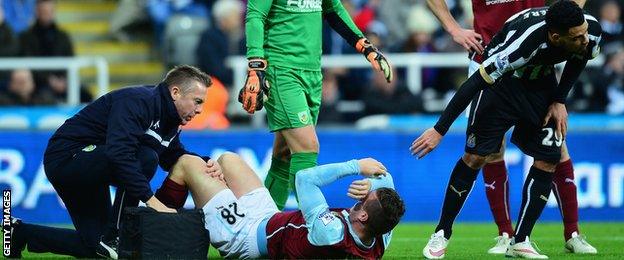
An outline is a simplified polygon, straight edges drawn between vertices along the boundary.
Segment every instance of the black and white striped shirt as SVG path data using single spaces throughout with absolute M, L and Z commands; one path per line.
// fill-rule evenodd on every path
M 551 76 L 554 71 L 554 65 L 566 61 L 563 73 L 553 96 L 553 102 L 565 103 L 566 98 L 568 93 L 589 60 L 594 58 L 598 55 L 600 50 L 599 46 L 602 30 L 596 18 L 590 15 L 584 15 L 588 25 L 588 34 L 589 42 L 583 55 L 573 54 L 549 43 L 545 19 L 548 7 L 525 9 L 510 17 L 488 45 L 483 56 L 484 60 L 478 73 L 473 74 L 460 88 L 445 109 L 434 127 L 440 134 L 444 135 L 458 115 L 467 107 L 471 100 L 478 91 L 494 83 L 502 77 L 514 77 L 529 81 L 540 81 L 546 76 Z
M 564 70 L 572 70 L 576 71 L 575 75 L 568 75 L 575 77 L 572 79 L 566 79 L 564 84 L 574 83 L 588 60 L 595 58 L 599 52 L 599 44 L 602 30 L 598 21 L 593 16 L 585 14 L 585 18 L 588 24 L 588 34 L 589 42 L 585 55 L 572 54 L 548 42 L 548 32 L 545 19 L 548 7 L 527 9 L 516 14 L 510 18 L 487 46 L 484 55 L 484 59 L 480 71 L 486 82 L 492 84 L 502 76 L 507 75 L 528 80 L 537 80 L 552 73 L 555 64 L 566 61 L 569 63 Z M 563 100 L 555 100 L 562 103 L 566 100 L 564 95 Z M 561 84 L 557 87 L 568 87 Z

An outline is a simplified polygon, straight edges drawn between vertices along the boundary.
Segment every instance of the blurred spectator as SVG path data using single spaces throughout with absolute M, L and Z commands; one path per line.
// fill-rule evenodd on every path
M 206 1 L 190 0 L 148 0 L 147 10 L 154 28 L 154 32 L 157 46 L 161 46 L 163 39 L 163 34 L 167 21 L 175 14 L 181 14 L 200 17 L 209 17 L 209 13 L 207 3 Z
M 55 0 L 37 0 L 35 15 L 36 19 L 33 25 L 27 30 L 19 36 L 20 51 L 21 56 L 73 56 L 74 54 L 72 43 L 67 33 L 56 26 L 55 17 Z
M 380 5 L 378 11 L 378 16 L 379 20 L 387 26 L 389 34 L 388 33 L 387 41 L 390 43 L 402 42 L 407 38 L 408 34 L 407 30 L 405 30 L 405 25 L 407 21 L 411 7 L 421 1 L 418 0 L 385 0 L 380 2 Z
M 599 104 L 591 104 L 595 107 L 598 107 L 610 114 L 624 114 L 624 48 L 622 42 L 610 44 L 603 49 L 603 53 L 606 59 L 602 69 L 593 74 L 591 81 L 595 88 L 592 98 Z
M 227 90 L 221 82 L 214 77 L 211 77 L 212 85 L 207 90 L 205 102 L 202 105 L 202 112 L 198 115 L 186 125 L 182 128 L 187 129 L 197 130 L 208 129 L 219 130 L 226 129 L 230 126 L 230 122 L 225 115 L 227 107 L 229 95 Z
M 56 104 L 61 104 L 66 103 L 67 99 L 68 82 L 67 79 L 63 73 L 52 73 L 48 75 L 47 80 L 48 80 L 46 85 L 41 91 L 49 92 L 54 99 Z M 79 95 L 79 99 L 80 103 L 90 103 L 93 99 L 92 95 L 84 88 L 81 85 Z
M 36 0 L 1 0 L 2 7 L 4 10 L 7 23 L 11 26 L 12 29 L 15 34 L 19 34 L 26 30 L 29 26 L 32 20 L 34 13 Z
M 19 55 L 29 57 L 65 57 L 74 56 L 73 44 L 68 34 L 57 26 L 56 21 L 56 4 L 54 0 L 37 0 L 35 11 L 35 21 L 30 28 L 19 36 Z M 50 86 L 50 82 L 56 82 L 54 77 L 62 77 L 64 82 L 66 76 L 64 71 L 35 71 L 35 85 L 41 88 L 46 88 L 49 86 L 54 93 L 54 86 Z
M 5 18 L 4 11 L 2 6 L 0 6 L 0 57 L 9 57 L 17 55 L 17 43 L 16 38 L 12 29 Z
M 606 1 L 602 6 L 600 12 L 600 20 L 601 26 L 603 30 L 602 38 L 602 42 L 603 46 L 609 44 L 613 42 L 622 42 L 624 39 L 623 25 L 620 19 L 621 10 L 618 2 L 614 1 Z
M 17 56 L 17 39 L 14 34 L 11 28 L 7 22 L 5 18 L 2 5 L 0 5 L 0 58 L 4 57 L 8 57 Z M 0 70 L 0 90 L 6 88 L 6 83 L 10 74 L 9 72 L 4 70 Z
M 423 5 L 415 5 L 412 9 L 408 18 L 408 22 L 406 26 L 409 34 L 407 39 L 394 48 L 396 52 L 405 53 L 415 52 L 420 53 L 434 53 L 438 52 L 433 42 L 433 33 L 439 28 L 439 24 L 433 15 Z M 422 85 L 423 89 L 433 89 L 439 94 L 443 94 L 453 89 L 453 85 L 449 82 L 446 74 L 447 70 L 429 67 L 422 69 Z M 405 73 L 401 70 L 400 75 Z
M 25 69 L 13 70 L 7 89 L 4 91 L 0 92 L 0 105 L 6 106 L 25 105 L 45 105 L 54 104 L 54 99 L 48 92 L 36 92 L 35 85 L 31 72 Z
M 148 0 L 120 0 L 115 11 L 111 17 L 109 29 L 112 36 L 117 40 L 123 42 L 127 42 L 131 40 L 131 36 L 134 28 L 139 27 L 144 24 L 149 24 L 150 20 L 147 11 L 147 4 Z
M 411 93 L 404 84 L 399 85 L 399 80 L 394 80 L 390 83 L 387 83 L 383 75 L 379 73 L 373 73 L 371 84 L 364 96 L 365 110 L 365 115 L 384 114 L 404 114 L 413 113 L 419 111 L 421 106 L 418 98 Z
M 227 57 L 244 53 L 245 43 L 243 39 L 243 28 L 242 23 L 244 6 L 240 0 L 219 0 L 213 6 L 212 12 L 213 16 L 213 26 L 203 32 L 197 50 L 197 56 L 199 68 L 222 81 L 228 88 L 232 88 L 233 78 L 231 69 L 224 65 Z
M 326 69 L 323 74 L 322 91 L 322 97 L 320 109 L 318 119 L 318 124 L 334 124 L 343 122 L 343 114 L 337 110 L 337 106 L 340 99 L 340 94 L 338 86 L 337 71 L 342 69 Z
M 353 18 L 355 24 L 360 30 L 365 31 L 366 29 L 372 21 L 376 20 L 376 10 L 379 5 L 379 0 L 369 0 L 364 2 L 364 4 L 359 8 L 357 8 L 357 12 Z

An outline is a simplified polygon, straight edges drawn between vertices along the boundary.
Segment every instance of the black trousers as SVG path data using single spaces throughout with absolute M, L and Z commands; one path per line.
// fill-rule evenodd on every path
M 65 205 L 76 230 L 58 228 L 29 224 L 22 224 L 29 251 L 39 253 L 48 252 L 79 257 L 97 257 L 95 249 L 104 233 L 112 227 L 116 226 L 117 216 L 124 205 L 138 205 L 138 199 L 127 196 L 122 188 L 117 190 L 116 197 L 116 205 L 112 206 L 111 203 L 109 186 L 117 182 L 113 177 L 110 159 L 104 153 L 105 145 L 99 145 L 93 149 L 85 149 L 69 152 L 63 155 L 57 155 L 51 160 L 44 164 L 46 175 Z M 158 155 L 154 150 L 146 146 L 140 146 L 136 156 L 140 163 L 143 174 L 149 179 L 153 178 L 158 162 Z

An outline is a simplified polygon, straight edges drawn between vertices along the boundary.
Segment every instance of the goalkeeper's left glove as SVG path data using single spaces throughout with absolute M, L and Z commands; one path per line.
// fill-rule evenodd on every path
M 390 64 L 381 52 L 369 42 L 369 40 L 365 38 L 360 38 L 355 46 L 357 51 L 363 54 L 366 58 L 372 65 L 374 69 L 379 71 L 383 73 L 388 83 L 392 82 L 393 76 L 392 68 Z

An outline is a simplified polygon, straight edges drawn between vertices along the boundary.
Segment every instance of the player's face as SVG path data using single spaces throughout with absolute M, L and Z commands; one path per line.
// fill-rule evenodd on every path
M 588 36 L 588 23 L 585 21 L 582 25 L 570 28 L 568 31 L 567 35 L 562 35 L 560 39 L 563 47 L 569 52 L 582 55 L 585 54 L 589 41 Z
M 182 93 L 181 89 L 175 86 L 172 89 L 172 96 L 174 99 L 174 103 L 181 119 L 182 120 L 181 125 L 185 125 L 196 115 L 201 113 L 202 109 L 202 104 L 204 103 L 206 94 L 207 88 L 203 86 L 198 82 L 195 82 L 193 87 L 186 93 Z

